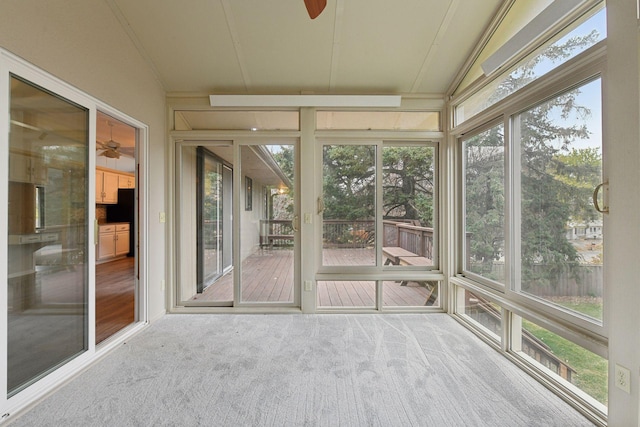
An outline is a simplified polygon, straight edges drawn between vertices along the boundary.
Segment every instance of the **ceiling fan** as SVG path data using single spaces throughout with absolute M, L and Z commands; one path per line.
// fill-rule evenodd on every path
M 305 5 L 307 9 L 309 15 L 311 19 L 315 19 L 318 15 L 319 16 L 326 6 L 326 0 L 304 0 Z
M 96 141 L 103 151 L 99 155 L 109 158 L 119 159 L 121 155 L 119 150 L 122 145 L 118 142 L 113 140 L 113 123 L 108 122 L 108 124 L 111 128 L 111 132 L 110 141 L 104 142 Z

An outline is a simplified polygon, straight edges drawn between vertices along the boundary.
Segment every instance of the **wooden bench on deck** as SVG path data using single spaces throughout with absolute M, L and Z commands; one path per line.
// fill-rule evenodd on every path
M 418 255 L 412 252 L 400 247 L 382 247 L 383 254 L 387 259 L 383 265 L 389 265 L 391 264 L 396 265 L 400 265 L 400 258 L 403 257 L 407 258 L 412 257 L 418 257 Z

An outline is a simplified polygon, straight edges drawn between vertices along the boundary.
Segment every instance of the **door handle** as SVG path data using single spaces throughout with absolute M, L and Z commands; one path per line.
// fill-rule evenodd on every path
M 608 191 L 608 181 L 601 183 L 595 187 L 592 198 L 593 200 L 594 207 L 598 212 L 603 213 L 609 213 L 609 208 L 607 199 L 608 199 L 607 195 Z M 603 203 L 602 208 L 598 202 L 598 196 L 601 189 L 604 189 L 603 196 Z
M 299 216 L 297 215 L 295 215 L 292 221 L 292 228 L 294 233 L 297 233 L 299 230 Z
M 324 204 L 323 199 L 322 197 L 318 197 L 317 200 L 317 211 L 318 215 L 322 214 L 325 208 Z

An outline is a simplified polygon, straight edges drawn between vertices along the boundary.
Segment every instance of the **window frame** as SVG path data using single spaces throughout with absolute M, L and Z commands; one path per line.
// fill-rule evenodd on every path
M 375 265 L 367 265 L 341 266 L 323 264 L 322 255 L 323 250 L 322 239 L 318 239 L 317 262 L 319 274 L 339 274 L 343 273 L 356 274 L 366 274 L 407 272 L 411 273 L 422 272 L 438 273 L 440 278 L 442 273 L 441 256 L 440 209 L 441 205 L 440 172 L 441 157 L 440 141 L 429 138 L 408 139 L 404 135 L 397 138 L 380 137 L 363 139 L 350 137 L 334 138 L 317 138 L 317 168 L 319 177 L 323 177 L 323 151 L 325 146 L 347 145 L 356 146 L 360 145 L 375 146 L 376 183 L 375 198 Z M 385 147 L 431 147 L 434 151 L 434 186 L 433 209 L 434 235 L 433 266 L 429 267 L 413 266 L 385 266 L 382 253 L 383 225 L 382 221 L 383 201 L 382 178 L 383 173 L 382 152 Z M 323 181 L 319 179 L 317 194 L 323 198 Z M 323 220 L 319 220 L 319 237 L 323 234 Z M 390 279 L 386 274 L 379 277 L 382 281 Z M 429 278 L 429 280 L 442 280 Z
M 506 126 L 504 117 L 500 117 L 489 121 L 482 125 L 459 136 L 456 144 L 458 152 L 459 166 L 461 176 L 459 180 L 458 190 L 460 195 L 460 201 L 461 211 L 458 220 L 458 225 L 460 232 L 457 241 L 460 255 L 459 256 L 460 273 L 474 281 L 497 291 L 504 292 L 510 282 L 511 270 L 509 267 L 511 262 L 510 240 L 510 223 L 511 217 L 509 214 L 510 199 L 511 193 L 509 192 L 510 184 L 509 161 L 508 161 L 510 153 L 509 134 L 510 129 Z M 467 270 L 465 260 L 468 256 L 466 248 L 466 190 L 465 183 L 466 179 L 465 170 L 464 142 L 488 130 L 501 125 L 503 129 L 503 140 L 504 156 L 503 160 L 504 170 L 504 196 L 505 200 L 504 205 L 504 230 L 505 284 L 485 277 L 480 274 Z
M 519 230 L 515 230 L 513 219 L 519 217 L 519 200 L 514 200 L 513 182 L 519 169 L 515 167 L 513 144 L 514 117 L 523 112 L 570 89 L 600 78 L 602 82 L 602 100 L 606 89 L 606 45 L 601 41 L 595 46 L 533 82 L 460 125 L 451 130 L 451 135 L 456 142 L 459 172 L 455 176 L 460 182 L 458 186 L 459 192 L 462 184 L 462 158 L 461 141 L 464 136 L 475 130 L 503 121 L 508 159 L 505 171 L 507 178 L 505 183 L 507 187 L 505 221 L 509 226 L 505 234 L 506 241 L 505 267 L 509 278 L 503 290 L 488 281 L 464 271 L 463 264 L 462 236 L 464 232 L 462 221 L 460 217 L 457 226 L 457 240 L 459 244 L 457 255 L 456 277 L 464 282 L 473 284 L 493 294 L 500 294 L 504 298 L 528 310 L 534 310 L 546 318 L 568 326 L 568 330 L 572 330 L 590 337 L 597 342 L 607 342 L 608 338 L 607 324 L 608 312 L 608 304 L 606 288 L 603 292 L 603 320 L 599 323 L 588 317 L 580 314 L 525 295 L 513 288 L 515 252 L 514 247 L 519 237 Z M 603 153 L 602 176 L 606 181 L 606 148 L 607 140 L 606 129 L 603 129 Z M 459 194 L 457 200 L 458 205 L 457 212 L 462 217 L 463 195 Z M 606 217 L 603 226 L 606 230 Z

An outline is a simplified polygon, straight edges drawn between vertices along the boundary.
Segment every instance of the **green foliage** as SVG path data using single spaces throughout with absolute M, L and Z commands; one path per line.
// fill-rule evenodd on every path
M 323 197 L 325 206 L 324 219 L 345 219 L 349 220 L 364 219 L 373 219 L 375 214 L 375 146 L 355 145 L 333 145 L 324 147 L 323 156 L 324 171 L 323 176 Z

